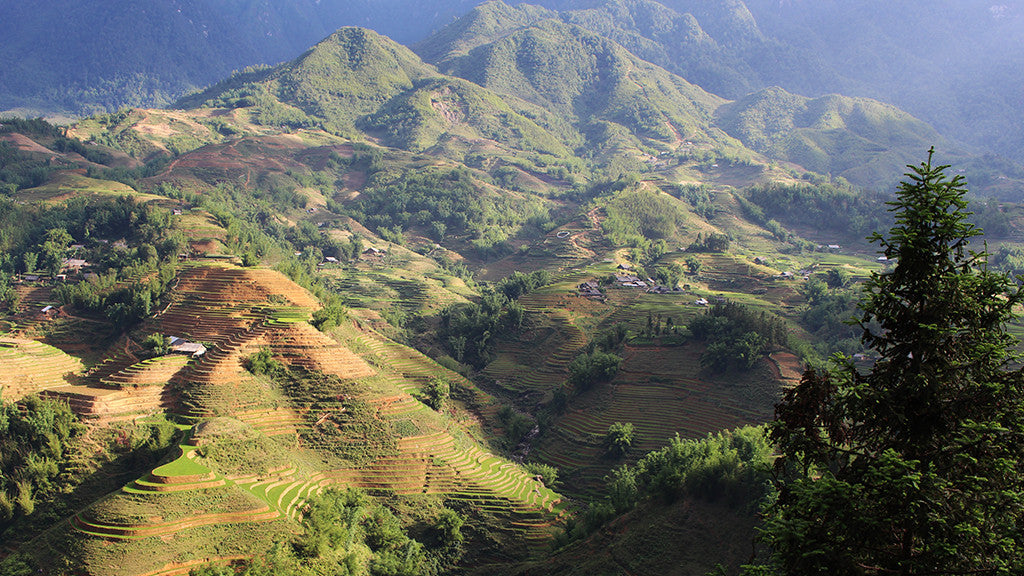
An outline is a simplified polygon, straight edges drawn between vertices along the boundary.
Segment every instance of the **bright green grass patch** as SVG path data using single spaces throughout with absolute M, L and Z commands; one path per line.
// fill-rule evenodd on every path
M 60 202 L 77 197 L 90 196 L 116 198 L 125 195 L 129 195 L 141 202 L 167 199 L 160 196 L 136 192 L 132 187 L 118 182 L 94 179 L 76 174 L 65 173 L 59 176 L 48 183 L 42 186 L 21 191 L 17 194 L 17 199 L 26 202 Z
M 268 324 L 283 323 L 297 323 L 309 321 L 310 316 L 310 311 L 305 308 L 281 308 L 274 311 L 270 314 L 267 322 Z
M 158 467 L 152 471 L 152 475 L 161 477 L 184 476 L 203 475 L 211 473 L 210 469 L 196 462 L 188 455 L 197 448 L 190 446 L 181 446 L 182 454 L 180 457 L 173 461 Z

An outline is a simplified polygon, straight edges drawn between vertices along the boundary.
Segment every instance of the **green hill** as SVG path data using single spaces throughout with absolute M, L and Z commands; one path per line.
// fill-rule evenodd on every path
M 415 81 L 437 75 L 408 49 L 374 32 L 359 28 L 343 28 L 315 46 L 297 59 L 274 68 L 237 76 L 178 103 L 179 107 L 187 108 L 201 105 L 234 108 L 250 108 L 254 120 L 259 124 L 302 126 L 317 124 L 339 133 L 351 133 L 356 119 L 375 110 L 393 96 L 412 87 Z
M 942 139 L 930 126 L 891 106 L 872 100 L 829 96 L 811 100 L 773 87 L 728 102 L 689 82 L 692 74 L 701 75 L 678 55 L 723 68 L 712 75 L 720 79 L 728 79 L 727 64 L 733 62 L 732 72 L 747 65 L 725 54 L 714 38 L 702 29 L 694 13 L 718 23 L 717 30 L 730 30 L 752 46 L 765 41 L 740 2 L 714 17 L 705 9 L 681 14 L 655 2 L 601 2 L 590 8 L 553 13 L 536 9 L 515 8 L 498 1 L 486 3 L 416 47 L 422 55 L 432 59 L 442 71 L 457 75 L 501 94 L 511 94 L 571 119 L 587 139 L 589 154 L 608 162 L 609 157 L 629 158 L 631 151 L 648 144 L 677 154 L 695 148 L 751 158 L 730 136 L 742 142 L 744 146 L 769 158 L 798 165 L 810 171 L 844 177 L 863 186 L 892 181 L 919 152 Z M 652 63 L 666 63 L 668 70 Z
M 371 134 L 380 134 L 387 145 L 414 151 L 420 151 L 442 143 L 441 139 L 487 140 L 508 151 L 534 152 L 556 158 L 566 158 L 574 155 L 570 145 L 580 140 L 571 127 L 557 116 L 543 109 L 515 99 L 504 99 L 474 84 L 459 79 L 439 77 L 421 82 L 391 99 L 378 110 L 362 119 L 358 125 Z
M 441 70 L 467 79 L 500 94 L 509 94 L 543 107 L 570 120 L 587 139 L 587 154 L 606 162 L 612 157 L 629 158 L 644 144 L 652 144 L 664 150 L 674 150 L 688 140 L 693 145 L 719 150 L 738 150 L 736 143 L 711 125 L 714 109 L 722 103 L 721 99 L 652 64 L 639 59 L 614 42 L 585 29 L 554 18 L 547 18 L 525 27 L 514 27 L 506 34 L 502 32 L 518 21 L 492 17 L 490 25 L 479 24 L 489 14 L 507 12 L 499 2 L 483 7 L 471 25 L 456 23 L 451 28 L 465 30 L 469 37 L 457 42 L 450 42 L 448 50 L 431 45 L 428 50 L 446 53 L 445 59 L 437 63 Z M 482 29 L 491 40 L 472 35 Z M 459 50 L 457 46 L 475 46 L 470 51 Z M 452 30 L 440 33 L 448 39 Z
M 525 27 L 547 18 L 557 17 L 557 12 L 530 4 L 522 4 L 514 7 L 499 0 L 487 0 L 456 20 L 412 47 L 425 61 L 436 63 L 467 54 L 472 49 L 496 40 L 519 28 Z
M 942 138 L 927 124 L 894 107 L 874 100 L 833 95 L 813 99 L 790 94 L 779 88 L 769 88 L 718 108 L 717 120 L 722 129 L 740 140 L 747 146 L 772 158 L 794 163 L 812 171 L 840 176 L 856 184 L 869 186 L 892 179 L 923 150 L 935 143 L 943 143 Z
M 256 124 L 269 127 L 320 128 L 337 135 L 355 138 L 364 133 L 381 140 L 388 146 L 414 151 L 435 147 L 445 155 L 462 161 L 471 153 L 493 156 L 506 156 L 514 163 L 538 163 L 524 159 L 532 154 L 547 158 L 538 162 L 567 163 L 582 140 L 579 134 L 557 115 L 513 97 L 502 98 L 484 88 L 456 78 L 442 75 L 406 48 L 371 31 L 357 28 L 344 28 L 315 46 L 300 58 L 271 69 L 243 73 L 178 103 L 178 107 L 226 108 Z

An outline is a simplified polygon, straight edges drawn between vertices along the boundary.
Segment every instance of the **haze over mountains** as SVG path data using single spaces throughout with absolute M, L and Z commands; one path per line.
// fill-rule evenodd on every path
M 554 16 L 550 9 L 559 10 L 558 18 L 618 43 L 637 56 L 658 65 L 717 96 L 734 99 L 774 85 L 807 98 L 833 93 L 877 98 L 903 108 L 960 143 L 1021 161 L 1022 134 L 1016 119 L 1024 107 L 1019 94 L 1024 58 L 1021 3 L 977 0 L 895 3 L 871 0 L 855 2 L 781 2 L 762 0 L 713 2 L 626 0 L 549 0 L 514 17 L 524 23 Z M 452 1 L 407 5 L 397 0 L 256 2 L 241 0 L 210 5 L 187 1 L 118 7 L 102 2 L 55 2 L 30 9 L 10 0 L 0 3 L 0 30 L 7 40 L 0 49 L 0 57 L 6 64 L 0 75 L 0 110 L 19 110 L 27 114 L 79 114 L 130 106 L 166 105 L 182 94 L 221 79 L 233 70 L 256 64 L 272 64 L 292 58 L 342 25 L 363 25 L 404 43 L 420 42 L 425 60 L 441 64 L 441 55 L 430 51 L 447 33 L 440 28 L 471 10 L 474 2 Z

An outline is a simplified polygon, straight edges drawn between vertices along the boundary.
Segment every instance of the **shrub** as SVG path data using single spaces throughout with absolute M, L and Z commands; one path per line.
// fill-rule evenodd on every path
M 569 365 L 569 382 L 581 389 L 587 389 L 597 383 L 611 380 L 618 371 L 622 358 L 613 354 L 596 350 L 589 353 L 585 352 L 574 359 Z
M 535 476 L 539 476 L 544 485 L 549 488 L 554 488 L 558 483 L 558 470 L 556 467 L 549 465 L 537 463 L 526 463 L 524 466 L 527 472 Z
M 264 348 L 245 359 L 244 364 L 245 368 L 254 375 L 260 375 L 264 374 L 271 375 L 278 373 L 283 369 L 283 365 L 278 361 L 272 357 L 272 352 L 268 349 Z
M 423 402 L 433 409 L 437 411 L 441 410 L 450 397 L 450 384 L 446 381 L 438 377 L 434 377 L 423 387 Z
M 143 342 L 143 347 L 150 351 L 153 356 L 159 356 L 166 355 L 170 350 L 171 337 L 157 333 L 149 335 Z
M 635 435 L 633 423 L 626 423 L 616 422 L 609 426 L 605 439 L 605 444 L 609 454 L 616 456 L 621 456 L 628 452 L 632 445 Z

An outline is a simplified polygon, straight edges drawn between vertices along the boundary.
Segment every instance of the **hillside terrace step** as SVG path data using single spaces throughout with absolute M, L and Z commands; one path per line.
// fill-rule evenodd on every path
M 229 566 L 236 562 L 244 560 L 250 560 L 254 557 L 250 555 L 235 555 L 233 556 L 224 556 L 212 557 L 184 562 L 172 562 L 159 569 L 135 576 L 188 576 L 193 570 L 209 565 L 220 565 Z
M 157 481 L 138 479 L 122 489 L 127 492 L 132 493 L 163 492 L 161 493 L 179 492 L 201 490 L 222 487 L 226 485 L 226 479 L 212 477 L 206 480 L 198 481 L 189 483 L 179 482 L 169 483 Z
M 73 527 L 82 532 L 101 537 L 112 539 L 136 539 L 157 536 L 164 536 L 184 530 L 208 525 L 253 522 L 263 522 L 275 520 L 282 515 L 276 510 L 272 510 L 269 505 L 249 511 L 225 513 L 215 513 L 195 516 L 172 522 L 147 525 L 111 525 L 95 524 L 84 519 L 79 515 L 73 516 L 71 522 Z

